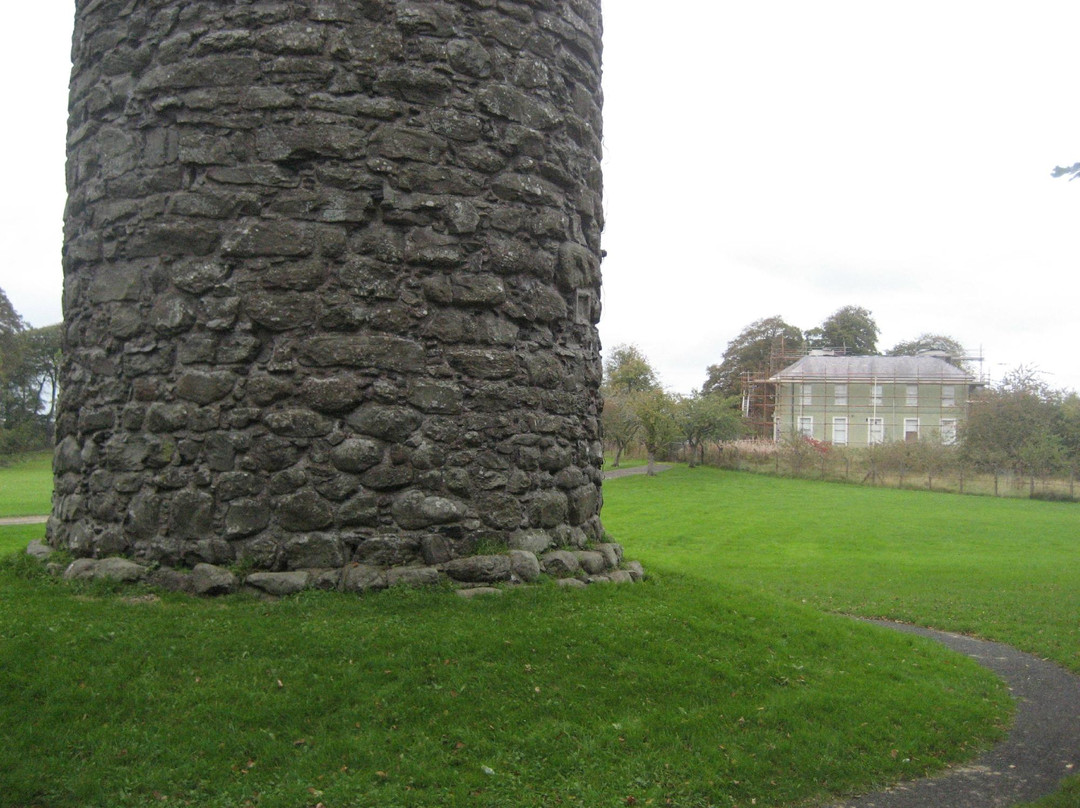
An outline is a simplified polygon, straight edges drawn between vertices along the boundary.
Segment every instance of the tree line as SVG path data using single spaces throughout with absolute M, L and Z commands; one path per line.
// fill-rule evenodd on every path
M 689 451 L 690 466 L 697 463 L 708 443 L 722 443 L 740 436 L 743 428 L 738 399 L 716 394 L 693 392 L 689 395 L 672 394 L 662 388 L 656 373 L 642 352 L 635 345 L 620 345 L 605 359 L 603 390 L 604 399 L 603 420 L 605 438 L 614 451 L 613 467 L 618 468 L 624 452 L 631 446 L 640 444 L 646 451 L 649 475 L 655 473 L 655 461 L 665 454 L 673 441 L 685 445 Z
M 0 455 L 51 447 L 54 434 L 54 408 L 57 392 L 61 342 L 61 324 L 37 328 L 30 327 L 14 308 L 4 290 L 0 288 Z

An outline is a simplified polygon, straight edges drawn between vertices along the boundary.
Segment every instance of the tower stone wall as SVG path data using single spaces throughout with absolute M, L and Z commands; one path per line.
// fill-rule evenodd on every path
M 345 566 L 484 570 L 459 560 L 509 549 L 538 555 L 602 540 L 599 356 L 601 189 L 600 1 L 596 0 L 78 0 L 71 90 L 65 225 L 65 343 L 49 542 L 78 556 L 121 555 L 174 568 L 206 563 L 277 571 Z

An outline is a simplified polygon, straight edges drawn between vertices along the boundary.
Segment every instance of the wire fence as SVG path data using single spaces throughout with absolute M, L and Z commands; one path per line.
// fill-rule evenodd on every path
M 1080 487 L 1075 470 L 1053 474 L 1024 473 L 1013 469 L 979 469 L 966 462 L 958 448 L 931 443 L 894 443 L 862 448 L 842 447 L 802 440 L 778 443 L 758 440 L 743 440 L 698 448 L 693 454 L 684 444 L 672 444 L 665 459 L 753 473 L 881 487 L 1057 501 L 1080 501 Z

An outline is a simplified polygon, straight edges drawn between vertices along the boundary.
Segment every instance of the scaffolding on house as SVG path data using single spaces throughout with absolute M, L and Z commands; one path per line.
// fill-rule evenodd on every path
M 784 369 L 810 353 L 803 348 L 789 348 L 784 337 L 780 335 L 772 344 L 767 368 L 761 368 L 756 371 L 748 371 L 742 374 L 742 414 L 751 428 L 754 438 L 771 440 L 775 439 L 775 426 L 774 415 L 777 404 L 778 383 L 769 380 Z M 826 349 L 834 355 L 845 355 L 845 348 Z

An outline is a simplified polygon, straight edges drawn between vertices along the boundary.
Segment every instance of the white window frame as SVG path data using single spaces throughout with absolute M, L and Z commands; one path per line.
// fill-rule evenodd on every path
M 846 384 L 834 384 L 834 406 L 848 406 L 848 385 Z
M 958 428 L 958 420 L 954 418 L 942 418 L 940 424 L 940 431 L 941 443 L 944 445 L 953 445 L 957 442 Z
M 906 442 L 909 432 L 914 432 L 917 441 L 920 436 L 920 427 L 919 418 L 915 417 L 916 418 L 903 418 L 903 437 Z M 909 429 L 912 424 L 914 429 Z
M 847 445 L 849 439 L 848 418 L 845 416 L 834 416 L 832 420 L 832 443 L 835 445 Z
M 884 443 L 884 417 L 867 417 L 867 441 L 868 445 L 875 445 Z
M 883 389 L 883 385 L 879 384 L 873 384 L 871 387 L 871 405 L 882 406 Z
M 905 392 L 905 406 L 918 406 L 919 395 L 918 384 L 907 384 Z
M 955 386 L 951 385 L 942 386 L 942 408 L 951 408 L 956 406 L 955 395 Z
M 802 406 L 813 406 L 813 384 L 804 382 L 801 386 L 801 396 L 800 401 Z
M 813 416 L 798 416 L 797 425 L 797 432 L 799 436 L 813 438 Z

